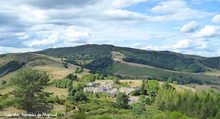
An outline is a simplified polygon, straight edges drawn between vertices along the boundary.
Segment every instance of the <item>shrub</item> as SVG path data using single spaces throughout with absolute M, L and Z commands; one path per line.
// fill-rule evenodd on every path
M 6 83 L 6 81 L 4 80 L 2 80 L 1 85 L 7 84 Z
M 4 108 L 2 107 L 4 106 L 0 104 L 0 110 L 1 112 Z
M 54 102 L 58 103 L 59 101 L 59 97 L 56 95 L 55 99 L 54 97 Z
M 62 105 L 66 102 L 66 99 L 59 99 L 59 102 L 58 103 Z
M 77 111 L 79 112 L 75 113 L 74 118 L 75 119 L 86 119 L 86 115 L 84 111 Z
M 50 112 L 52 113 L 48 113 L 53 115 L 57 114 L 57 117 L 56 118 L 60 119 L 58 118 L 63 117 L 64 117 L 64 113 L 58 112 Z
M 88 115 L 101 115 L 107 112 L 107 110 L 103 109 L 99 109 L 97 110 L 91 110 L 91 111 L 86 114 Z
M 54 98 L 50 97 L 48 99 L 47 97 L 46 103 L 54 103 Z
M 134 96 L 135 96 L 139 95 L 139 91 L 137 90 L 135 90 L 130 93 Z

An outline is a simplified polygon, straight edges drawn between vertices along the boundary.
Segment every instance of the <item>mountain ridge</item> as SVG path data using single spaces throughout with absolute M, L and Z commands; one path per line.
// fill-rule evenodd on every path
M 220 63 L 215 63 L 217 62 L 215 61 L 220 62 L 220 57 L 206 57 L 194 55 L 185 54 L 172 52 L 170 51 L 164 51 L 142 50 L 133 48 L 125 47 L 121 47 L 112 45 L 107 45 L 89 44 L 73 47 L 52 48 L 40 51 L 33 53 L 37 53 L 55 57 L 68 59 L 66 61 L 77 65 L 83 66 L 91 70 L 97 70 L 101 72 L 102 72 L 107 68 L 112 66 L 113 62 L 111 59 L 112 55 L 111 52 L 114 51 L 121 53 L 126 56 L 121 60 L 128 62 L 142 64 L 170 70 L 177 71 L 190 72 L 197 73 L 209 71 L 211 70 L 207 67 L 213 68 L 219 70 L 220 68 Z M 102 65 L 102 67 L 96 66 L 92 65 L 91 63 L 95 64 L 99 63 L 100 66 Z M 213 62 L 206 62 L 211 60 Z M 108 63 L 103 62 L 104 60 Z M 200 64 L 197 63 L 199 62 Z

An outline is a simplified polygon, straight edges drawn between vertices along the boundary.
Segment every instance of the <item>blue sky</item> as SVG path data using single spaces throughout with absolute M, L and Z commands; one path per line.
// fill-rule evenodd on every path
M 197 55 L 209 57 L 220 56 L 220 0 L 137 0 L 61 0 L 18 0 L 0 1 L 0 2 L 0 54 L 9 53 L 18 53 L 36 51 L 49 48 L 68 47 L 86 44 L 110 44 L 118 46 L 129 47 L 147 50 L 151 50 L 162 51 L 166 50 L 180 53 Z

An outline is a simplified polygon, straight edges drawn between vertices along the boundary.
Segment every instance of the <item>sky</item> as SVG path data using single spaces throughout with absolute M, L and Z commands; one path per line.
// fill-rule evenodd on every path
M 18 53 L 38 51 L 50 48 L 66 47 L 70 47 L 87 44 L 109 44 L 117 46 L 136 48 L 144 50 L 167 51 L 210 57 L 215 57 L 220 56 L 220 0 L 0 0 L 0 54 L 9 53 Z

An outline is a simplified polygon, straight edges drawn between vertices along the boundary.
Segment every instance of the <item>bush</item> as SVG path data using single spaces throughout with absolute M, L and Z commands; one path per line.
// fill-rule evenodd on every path
M 56 95 L 55 99 L 54 97 L 54 102 L 59 103 L 59 97 Z
M 3 95 L 2 95 L 1 99 L 4 100 L 6 100 L 7 99 L 9 94 L 5 94 Z
M 74 118 L 75 119 L 86 119 L 86 115 L 84 111 L 77 111 L 79 112 L 75 113 Z
M 145 97 L 144 95 L 140 95 L 139 97 L 139 101 L 142 103 L 145 103 L 145 99 L 144 101 Z
M 0 104 L 0 110 L 1 112 L 4 108 L 2 107 L 4 106 Z
M 112 119 L 110 116 L 104 115 L 101 117 L 99 118 L 101 119 Z
M 66 101 L 66 99 L 59 99 L 59 103 L 58 101 L 59 104 L 64 105 L 64 104 Z
M 77 106 L 79 110 L 83 110 L 87 112 L 91 111 L 92 110 L 96 110 L 102 107 L 96 104 L 98 103 L 90 102 L 92 103 L 80 104 Z
M 63 117 L 64 115 L 64 113 L 58 112 L 50 112 L 52 113 L 48 113 L 53 115 L 57 114 L 57 117 L 55 118 Z
M 47 97 L 46 103 L 54 103 L 54 98 L 50 97 L 48 99 Z
M 137 90 L 135 90 L 130 93 L 134 96 L 135 96 L 139 95 L 139 91 Z
M 4 80 L 2 80 L 1 85 L 7 84 L 6 83 L 6 81 Z
M 107 112 L 107 110 L 103 109 L 99 109 L 97 110 L 91 110 L 91 111 L 86 114 L 88 115 L 101 115 Z

